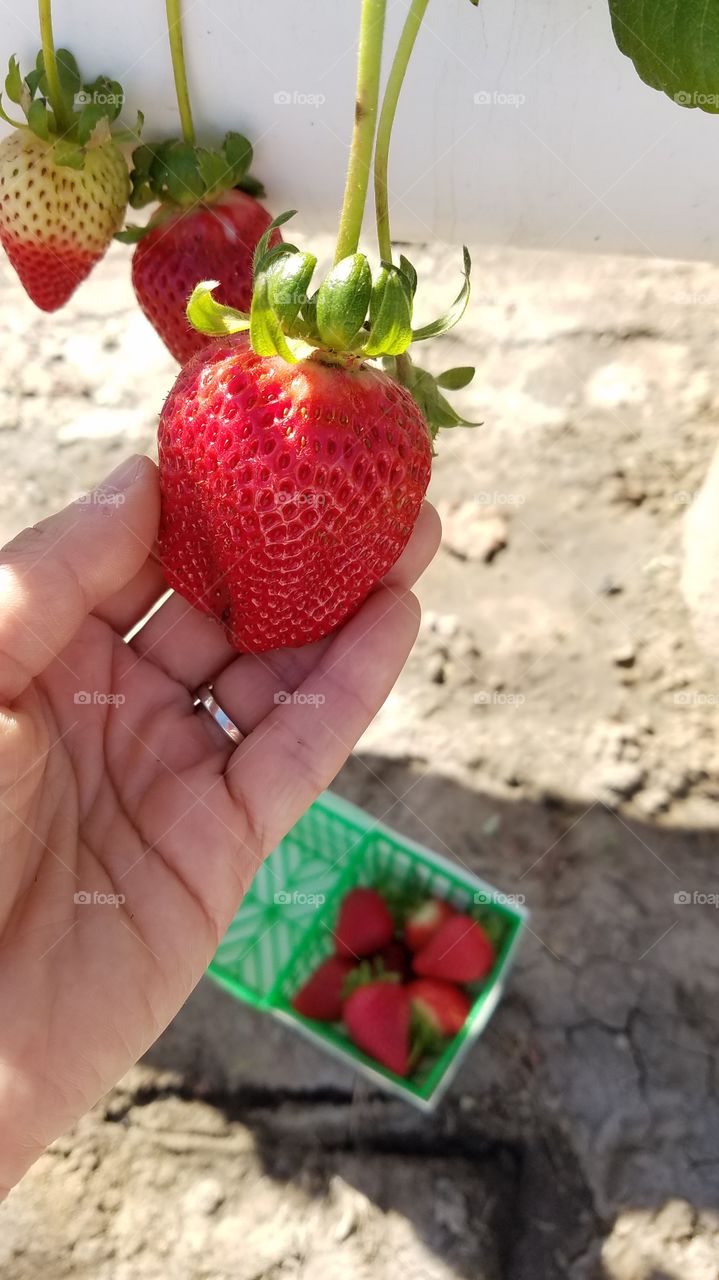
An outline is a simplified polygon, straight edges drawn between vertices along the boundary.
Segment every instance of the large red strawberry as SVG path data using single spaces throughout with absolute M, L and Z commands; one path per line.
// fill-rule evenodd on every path
M 413 965 L 416 973 L 421 976 L 440 978 L 456 982 L 471 982 L 483 979 L 490 971 L 495 961 L 495 953 L 492 943 L 482 928 L 469 915 L 455 914 L 444 922 L 422 950 L 415 954 Z
M 464 1025 L 471 1009 L 471 1002 L 466 993 L 453 983 L 433 978 L 418 978 L 408 984 L 407 990 L 413 1010 L 430 1033 L 437 1036 L 452 1036 L 457 1034 Z
M 162 513 L 158 548 L 169 584 L 190 602 L 219 620 L 236 649 L 251 652 L 301 645 L 320 638 L 346 620 L 399 557 L 415 524 L 430 476 L 432 450 L 429 429 L 410 392 L 359 357 L 340 362 L 320 349 L 294 366 L 280 357 L 257 356 L 244 336 L 213 343 L 184 366 L 164 406 L 158 432 Z
M 120 85 L 103 79 L 82 87 L 75 59 L 64 49 L 57 52 L 58 86 L 50 92 L 41 53 L 35 69 L 22 80 L 16 60 L 11 59 L 6 85 L 9 97 L 27 114 L 28 125 L 17 128 L 0 143 L 0 240 L 29 297 L 43 311 L 54 311 L 64 304 L 105 252 L 122 223 L 130 189 L 127 164 L 112 138 L 110 124 L 119 111 L 122 99 Z
M 343 898 L 334 932 L 335 947 L 338 955 L 355 959 L 369 956 L 381 950 L 391 942 L 394 932 L 394 921 L 382 896 L 372 888 L 356 887 Z
M 187 300 L 198 281 L 212 278 L 218 282 L 217 296 L 225 304 L 244 310 L 249 309 L 252 292 L 252 261 L 255 247 L 272 219 L 256 198 L 238 189 L 230 189 L 208 203 L 202 202 L 189 208 L 161 205 L 150 223 L 150 231 L 138 243 L 133 254 L 132 279 L 136 295 L 144 313 L 174 357 L 182 364 L 212 341 L 190 325 L 186 315 Z
M 295 1010 L 304 1016 L 312 1019 L 331 1022 L 339 1020 L 342 1014 L 344 982 L 354 966 L 352 961 L 337 955 L 333 955 L 324 960 L 293 997 L 292 1005 Z
M 423 948 L 444 922 L 455 913 L 453 908 L 444 899 L 430 898 L 422 902 L 410 911 L 405 920 L 403 931 L 404 942 L 411 951 L 415 952 Z
M 410 1040 L 411 1008 L 406 989 L 396 983 L 380 980 L 358 987 L 344 1003 L 343 1018 L 351 1039 L 361 1050 L 399 1076 L 407 1076 L 410 1064 Z

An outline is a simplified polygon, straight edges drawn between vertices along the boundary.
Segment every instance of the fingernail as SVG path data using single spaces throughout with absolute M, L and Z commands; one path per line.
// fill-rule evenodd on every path
M 128 489 L 136 482 L 144 468 L 145 460 L 144 455 L 133 454 L 121 462 L 107 477 L 100 485 L 96 486 L 96 490 L 122 492 Z

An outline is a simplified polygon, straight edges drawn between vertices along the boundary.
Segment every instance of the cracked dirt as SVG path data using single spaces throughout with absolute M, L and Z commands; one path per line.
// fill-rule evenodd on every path
M 433 352 L 438 365 L 478 363 L 478 377 L 461 404 L 483 427 L 441 440 L 432 488 L 445 520 L 445 545 L 420 588 L 426 616 L 419 642 L 395 692 L 335 785 L 340 792 L 405 833 L 459 859 L 506 891 L 525 893 L 533 919 L 506 998 L 436 1116 L 429 1119 L 371 1092 L 348 1071 L 204 981 L 147 1057 L 103 1104 L 41 1159 L 0 1212 L 0 1277 L 16 1280 L 277 1280 L 281 1277 L 442 1280 L 715 1280 L 719 1274 L 719 1109 L 715 1058 L 719 1040 L 716 839 L 719 805 L 716 717 L 719 676 L 695 643 L 679 588 L 682 521 L 716 446 L 718 410 L 719 270 L 707 266 L 498 251 L 475 254 L 475 295 L 468 324 Z M 4 267 L 0 325 L 0 480 L 4 536 L 86 489 L 130 448 L 152 448 L 154 420 L 175 368 L 132 301 L 125 250 L 118 246 L 66 310 L 50 318 L 34 313 Z M 424 250 L 414 254 L 421 275 L 436 282 L 426 313 L 455 285 L 456 257 Z

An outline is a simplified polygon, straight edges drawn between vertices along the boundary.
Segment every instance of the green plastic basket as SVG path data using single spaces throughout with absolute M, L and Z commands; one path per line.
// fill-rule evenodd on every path
M 328 792 L 321 796 L 262 865 L 210 965 L 209 975 L 239 999 L 284 1021 L 383 1087 L 398 1093 L 423 1109 L 432 1109 L 452 1079 L 467 1049 L 485 1027 L 498 1002 L 527 917 L 525 909 L 459 865 L 387 828 L 357 807 Z M 486 980 L 469 988 L 473 1006 L 464 1027 L 435 1057 L 424 1060 L 410 1079 L 400 1079 L 355 1047 L 339 1025 L 318 1023 L 298 1015 L 290 1004 L 293 995 L 320 962 L 333 951 L 333 931 L 341 900 L 352 886 L 376 884 L 404 891 L 411 885 L 450 902 L 456 908 L 481 912 L 482 922 L 496 943 L 497 962 Z

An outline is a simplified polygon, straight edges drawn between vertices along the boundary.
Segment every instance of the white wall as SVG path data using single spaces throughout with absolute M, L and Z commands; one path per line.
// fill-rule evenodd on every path
M 394 237 L 613 250 L 674 256 L 716 257 L 719 246 L 719 119 L 678 107 L 642 84 L 613 44 L 606 0 L 481 0 L 479 11 L 464 0 L 433 0 L 418 46 L 395 135 L 391 173 Z M 197 121 L 206 136 L 229 127 L 244 129 L 258 144 L 256 169 L 268 187 L 273 210 L 297 206 L 302 230 L 331 225 L 339 205 L 352 115 L 355 39 L 360 0 L 186 0 L 186 43 Z M 162 0 L 55 0 L 56 41 L 73 47 L 88 78 L 106 70 L 124 82 L 128 97 L 127 119 L 137 104 L 146 109 L 146 138 L 177 130 Z M 2 13 L 0 54 L 33 57 L 39 43 L 31 4 L 11 0 Z M 389 48 L 406 10 L 406 0 L 390 0 Z M 283 90 L 295 99 L 290 104 L 274 101 Z

